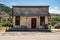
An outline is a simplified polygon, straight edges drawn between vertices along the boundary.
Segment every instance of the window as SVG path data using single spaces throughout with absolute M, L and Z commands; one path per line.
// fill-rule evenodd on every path
M 15 19 L 15 25 L 20 25 L 20 16 L 16 16 Z
M 42 16 L 40 18 L 40 26 L 44 26 L 45 22 L 45 18 L 46 17 Z

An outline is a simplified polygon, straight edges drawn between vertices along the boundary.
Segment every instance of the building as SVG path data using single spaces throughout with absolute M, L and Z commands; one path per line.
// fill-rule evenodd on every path
M 12 10 L 13 8 L 12 12 L 13 20 L 13 28 L 17 28 L 26 29 L 43 29 L 47 28 L 48 24 L 49 11 L 49 6 L 13 6 Z M 46 25 L 47 25 L 47 26 L 46 27 Z

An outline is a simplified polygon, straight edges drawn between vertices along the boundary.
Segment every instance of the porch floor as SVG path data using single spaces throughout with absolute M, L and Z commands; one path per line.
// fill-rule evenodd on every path
M 19 31 L 24 32 L 22 31 L 28 32 L 26 31 L 35 32 L 35 31 L 38 32 L 51 32 L 51 30 L 49 29 L 39 29 L 35 28 L 37 29 L 33 29 L 27 28 L 28 29 L 18 28 L 12 28 L 8 30 L 5 31 L 8 32 L 21 32 Z

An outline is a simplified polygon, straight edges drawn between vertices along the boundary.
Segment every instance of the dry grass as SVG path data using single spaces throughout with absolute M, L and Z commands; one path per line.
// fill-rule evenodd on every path
M 52 32 L 60 32 L 60 29 L 51 29 Z
M 7 27 L 1 26 L 0 28 L 0 32 L 4 31 L 9 28 Z

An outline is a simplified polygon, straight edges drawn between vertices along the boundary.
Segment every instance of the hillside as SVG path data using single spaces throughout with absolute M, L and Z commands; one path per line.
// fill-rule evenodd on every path
M 11 8 L 5 5 L 0 3 L 0 13 L 3 12 L 10 14 L 9 13 L 11 14 Z
M 9 7 L 5 5 L 0 3 L 0 22 L 4 22 L 2 21 L 7 20 L 12 13 L 11 9 L 12 10 L 10 7 Z
M 49 15 L 56 16 L 60 16 L 60 14 L 49 13 L 51 14 Z

